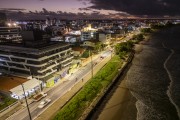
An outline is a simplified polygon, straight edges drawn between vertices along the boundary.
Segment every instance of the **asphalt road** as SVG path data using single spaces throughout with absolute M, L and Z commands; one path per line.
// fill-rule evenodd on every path
M 77 72 L 70 76 L 66 78 L 66 81 L 54 87 L 46 93 L 49 95 L 45 98 L 43 99 L 50 98 L 52 102 L 43 108 L 39 108 L 37 107 L 42 100 L 38 102 L 34 102 L 29 105 L 31 115 L 32 119 L 34 119 L 44 111 L 46 110 L 48 106 L 49 106 L 58 99 L 62 96 L 68 91 L 71 90 L 72 87 L 86 75 L 89 73 L 90 75 L 91 73 L 91 62 L 85 66 L 80 68 Z M 8 120 L 29 120 L 29 117 L 28 112 L 26 107 L 24 107 L 24 108 L 18 111 L 7 119 Z M 105 59 L 100 59 L 100 57 L 97 58 L 93 60 L 93 65 L 94 69 Z M 107 51 L 102 53 L 98 56 L 102 55 L 107 57 L 110 56 L 111 56 L 111 52 L 109 51 Z M 97 63 L 95 66 L 94 63 Z M 77 81 L 76 79 L 77 77 Z
M 82 67 L 76 72 L 72 75 L 66 78 L 68 80 L 54 87 L 46 93 L 49 95 L 45 98 L 44 99 L 48 98 L 47 97 L 51 99 L 51 103 L 46 106 L 45 107 L 40 109 L 40 108 L 37 107 L 42 100 L 38 102 L 34 102 L 31 104 L 29 106 L 32 119 L 34 119 L 38 116 L 44 111 L 52 104 L 72 88 L 78 81 L 83 80 L 81 79 L 89 73 L 90 75 L 91 73 L 91 62 L 86 65 L 87 66 Z M 18 111 L 14 114 L 12 115 L 8 118 L 5 120 L 29 120 L 29 117 L 28 112 L 26 107 L 24 107 L 24 108 Z M 99 57 L 93 60 L 93 67 L 94 69 L 92 70 L 97 72 L 96 66 L 97 67 L 104 61 L 109 62 L 103 59 L 100 59 L 100 56 L 104 56 L 109 57 L 111 56 L 111 52 L 108 50 L 101 53 L 100 52 Z M 122 42 L 126 42 L 133 34 L 130 34 L 132 35 L 126 37 Z M 135 31 L 134 34 L 138 34 L 139 32 L 140 31 Z M 96 64 L 94 64 L 94 63 L 98 63 Z M 104 62 L 103 64 L 105 64 Z M 77 77 L 77 81 L 76 79 Z

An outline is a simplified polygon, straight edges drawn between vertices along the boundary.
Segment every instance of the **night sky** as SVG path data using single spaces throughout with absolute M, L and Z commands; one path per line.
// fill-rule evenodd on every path
M 1 12 L 12 13 L 18 13 L 16 12 L 26 13 L 33 14 L 31 13 L 42 14 L 48 14 L 53 15 L 51 14 L 56 14 L 64 16 L 82 15 L 86 16 L 89 15 L 97 17 L 101 16 L 118 17 L 151 17 L 155 16 L 162 17 L 179 17 L 180 15 L 180 0 L 0 0 L 0 10 Z

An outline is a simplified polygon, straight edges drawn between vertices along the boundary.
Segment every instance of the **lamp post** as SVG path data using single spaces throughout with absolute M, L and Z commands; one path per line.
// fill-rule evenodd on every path
M 25 93 L 25 90 L 23 84 L 21 84 L 25 98 L 26 105 L 27 107 L 30 120 L 32 120 L 31 114 L 29 108 L 29 107 Z
M 93 64 L 92 57 L 92 53 L 90 49 L 89 51 L 89 56 L 91 56 L 91 69 L 92 79 L 93 77 Z
M 15 81 L 12 77 L 11 79 L 18 83 L 20 83 L 21 87 L 22 86 L 24 97 L 25 95 L 25 100 L 28 112 L 30 120 L 32 120 L 31 114 L 29 108 L 28 101 L 27 103 L 27 98 L 25 94 L 25 90 L 23 84 L 21 82 L 17 81 Z

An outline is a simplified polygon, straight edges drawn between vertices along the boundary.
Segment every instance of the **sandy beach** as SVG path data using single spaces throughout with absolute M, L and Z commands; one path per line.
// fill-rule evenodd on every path
M 112 94 L 110 98 L 107 102 L 107 103 L 102 110 L 98 118 L 98 120 L 136 120 L 136 109 L 135 104 L 136 100 L 131 94 L 129 90 L 126 85 L 126 76 L 125 78 L 121 83 L 117 84 L 117 87 L 113 94 Z
M 180 27 L 173 27 L 171 28 L 163 29 L 152 34 L 151 36 L 147 37 L 149 39 L 143 41 L 139 44 L 135 46 L 136 53 L 131 66 L 128 71 L 125 75 L 121 77 L 121 82 L 117 83 L 116 85 L 103 102 L 99 108 L 95 116 L 92 120 L 96 119 L 101 120 L 178 120 L 178 113 L 180 113 L 179 106 L 180 106 L 179 97 L 180 99 L 179 89 L 180 83 L 178 79 L 179 78 L 180 68 L 179 60 L 180 58 L 180 40 L 179 42 L 180 34 Z

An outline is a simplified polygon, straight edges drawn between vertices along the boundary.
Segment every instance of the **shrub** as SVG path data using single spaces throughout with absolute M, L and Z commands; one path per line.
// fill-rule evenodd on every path
M 88 50 L 84 51 L 84 53 L 80 56 L 83 58 L 87 58 L 91 55 L 89 55 L 89 51 Z
M 116 75 L 118 71 L 118 68 L 122 65 L 122 61 L 121 60 L 118 56 L 114 56 L 97 74 L 90 80 L 84 85 L 83 89 L 73 97 L 69 102 L 69 103 L 64 106 L 55 117 L 54 119 L 57 120 L 76 120 L 80 117 L 83 112 L 89 105 L 92 101 L 92 100 L 96 98 L 97 94 L 99 93 L 109 85 Z

